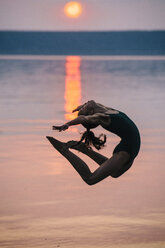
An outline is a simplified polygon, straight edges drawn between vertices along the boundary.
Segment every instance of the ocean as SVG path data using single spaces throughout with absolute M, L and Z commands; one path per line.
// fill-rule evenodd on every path
M 0 208 L 0 246 L 4 248 L 14 247 L 49 248 L 59 247 L 70 248 L 161 248 L 165 247 L 165 197 L 164 177 L 165 169 L 164 165 L 165 157 L 165 56 L 46 56 L 42 55 L 34 56 L 13 56 L 0 55 L 0 62 L 0 190 L 1 203 Z M 84 129 L 80 126 L 75 126 L 64 132 L 59 133 L 51 130 L 52 125 L 62 124 L 76 116 L 70 112 L 76 106 L 91 99 L 124 112 L 136 123 L 140 131 L 142 142 L 141 150 L 132 167 L 123 175 L 116 179 L 110 177 L 91 187 L 85 184 L 66 159 L 61 156 L 49 143 L 45 136 L 52 136 L 62 141 L 79 140 L 80 134 Z M 115 145 L 120 141 L 118 137 L 99 127 L 95 130 L 96 136 L 104 132 L 107 136 L 107 146 L 100 152 L 110 158 Z M 96 169 L 97 165 L 84 155 L 74 152 L 88 164 L 92 171 Z
M 133 55 L 150 56 L 148 55 L 160 56 L 165 55 L 165 30 L 154 30 L 152 31 L 140 30 L 138 31 L 89 31 L 91 32 L 83 31 L 68 31 L 70 32 L 62 31 L 57 32 L 31 31 L 0 31 L 0 54 L 4 55 L 8 54 L 21 55 L 75 55 L 83 56 L 96 55 L 104 56 L 113 55 L 117 56 L 123 55 L 127 56 L 128 55 L 132 56 Z

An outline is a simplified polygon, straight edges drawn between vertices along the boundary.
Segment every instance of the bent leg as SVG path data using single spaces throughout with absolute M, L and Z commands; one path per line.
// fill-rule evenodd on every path
M 74 141 L 71 141 L 66 144 L 69 144 L 72 146 L 70 148 L 81 152 L 82 153 L 86 155 L 96 162 L 97 164 L 102 165 L 107 159 L 108 161 L 108 158 L 97 152 L 91 149 L 87 148 L 83 142 L 79 144 L 75 144 L 78 142 Z M 72 145 L 73 143 L 73 147 Z
M 129 169 L 130 169 L 131 165 L 132 167 L 133 161 L 133 160 L 127 163 L 126 164 L 122 169 L 117 172 L 113 173 L 111 176 L 115 178 L 117 178 L 121 176 L 123 174 Z
M 120 151 L 122 152 L 116 153 L 111 157 L 111 158 L 106 161 L 97 169 L 96 169 L 88 179 L 87 182 L 90 185 L 92 185 L 97 183 L 109 176 L 115 177 L 119 177 L 115 175 L 117 175 L 119 174 L 122 169 L 123 171 L 123 169 L 129 160 L 130 155 L 126 152 Z
M 58 150 L 71 164 L 78 173 L 82 178 L 84 181 L 91 176 L 92 173 L 91 172 L 89 168 L 84 161 L 77 156 L 69 150 L 67 144 L 59 141 L 58 140 L 53 138 L 54 137 L 48 137 L 47 135 L 47 138 L 56 150 Z
M 68 149 L 66 143 L 63 143 L 51 137 L 47 137 L 51 144 L 67 159 L 82 178 L 88 185 L 92 185 L 97 183 L 109 176 L 112 175 L 117 172 L 126 164 L 129 159 L 129 155 L 125 152 L 120 152 L 113 155 L 113 157 L 107 160 L 97 169 L 92 173 L 86 163 Z

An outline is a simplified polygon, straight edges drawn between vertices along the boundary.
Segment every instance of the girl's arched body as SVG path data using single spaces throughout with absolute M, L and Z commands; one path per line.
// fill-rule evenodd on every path
M 47 137 L 50 142 L 71 164 L 79 174 L 82 178 L 88 185 L 92 185 L 97 183 L 105 178 L 109 176 L 116 178 L 120 176 L 130 168 L 133 162 L 139 151 L 140 147 L 140 135 L 138 130 L 136 126 L 132 120 L 126 115 L 124 113 L 114 109 L 107 107 L 92 100 L 76 108 L 73 112 L 78 111 L 78 117 L 75 119 L 61 126 L 53 126 L 53 130 L 63 131 L 69 128 L 69 126 L 81 124 L 88 129 L 94 128 L 100 125 L 105 129 L 119 136 L 121 139 L 120 143 L 114 149 L 112 157 L 108 158 L 94 151 L 84 145 L 86 144 L 73 141 L 67 143 L 63 143 L 51 137 Z M 95 161 L 100 166 L 92 173 L 86 163 L 76 155 L 69 150 L 69 148 L 77 150 L 85 154 Z

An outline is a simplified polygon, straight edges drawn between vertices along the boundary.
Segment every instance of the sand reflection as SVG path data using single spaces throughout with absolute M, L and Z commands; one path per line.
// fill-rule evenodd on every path
M 142 215 L 140 220 L 134 217 L 130 218 L 126 217 L 110 216 L 77 216 L 65 218 L 37 218 L 33 219 L 25 216 L 14 215 L 16 216 L 5 216 L 0 219 L 5 224 L 0 229 L 3 236 L 1 243 L 4 247 L 16 247 L 15 244 L 18 246 L 39 247 L 64 247 L 68 248 L 75 247 L 81 248 L 85 247 L 92 248 L 96 247 L 115 248 L 142 248 L 155 248 L 164 247 L 164 243 L 162 239 L 163 235 L 163 229 L 162 222 L 157 222 L 157 220 L 150 221 L 143 216 Z M 154 227 L 158 228 L 159 232 L 159 236 L 155 235 L 155 231 Z M 146 243 L 146 236 L 148 236 L 148 239 Z M 157 239 L 154 237 L 157 236 Z

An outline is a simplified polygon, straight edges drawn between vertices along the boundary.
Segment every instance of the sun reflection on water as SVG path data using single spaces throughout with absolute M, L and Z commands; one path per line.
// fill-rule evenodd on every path
M 80 70 L 81 60 L 80 56 L 67 56 L 66 59 L 65 68 L 66 72 L 65 81 L 65 96 L 64 94 L 65 102 L 65 112 L 66 110 L 65 118 L 66 120 L 70 120 L 76 117 L 77 115 L 77 113 L 71 113 L 74 108 L 81 104 L 81 74 Z

